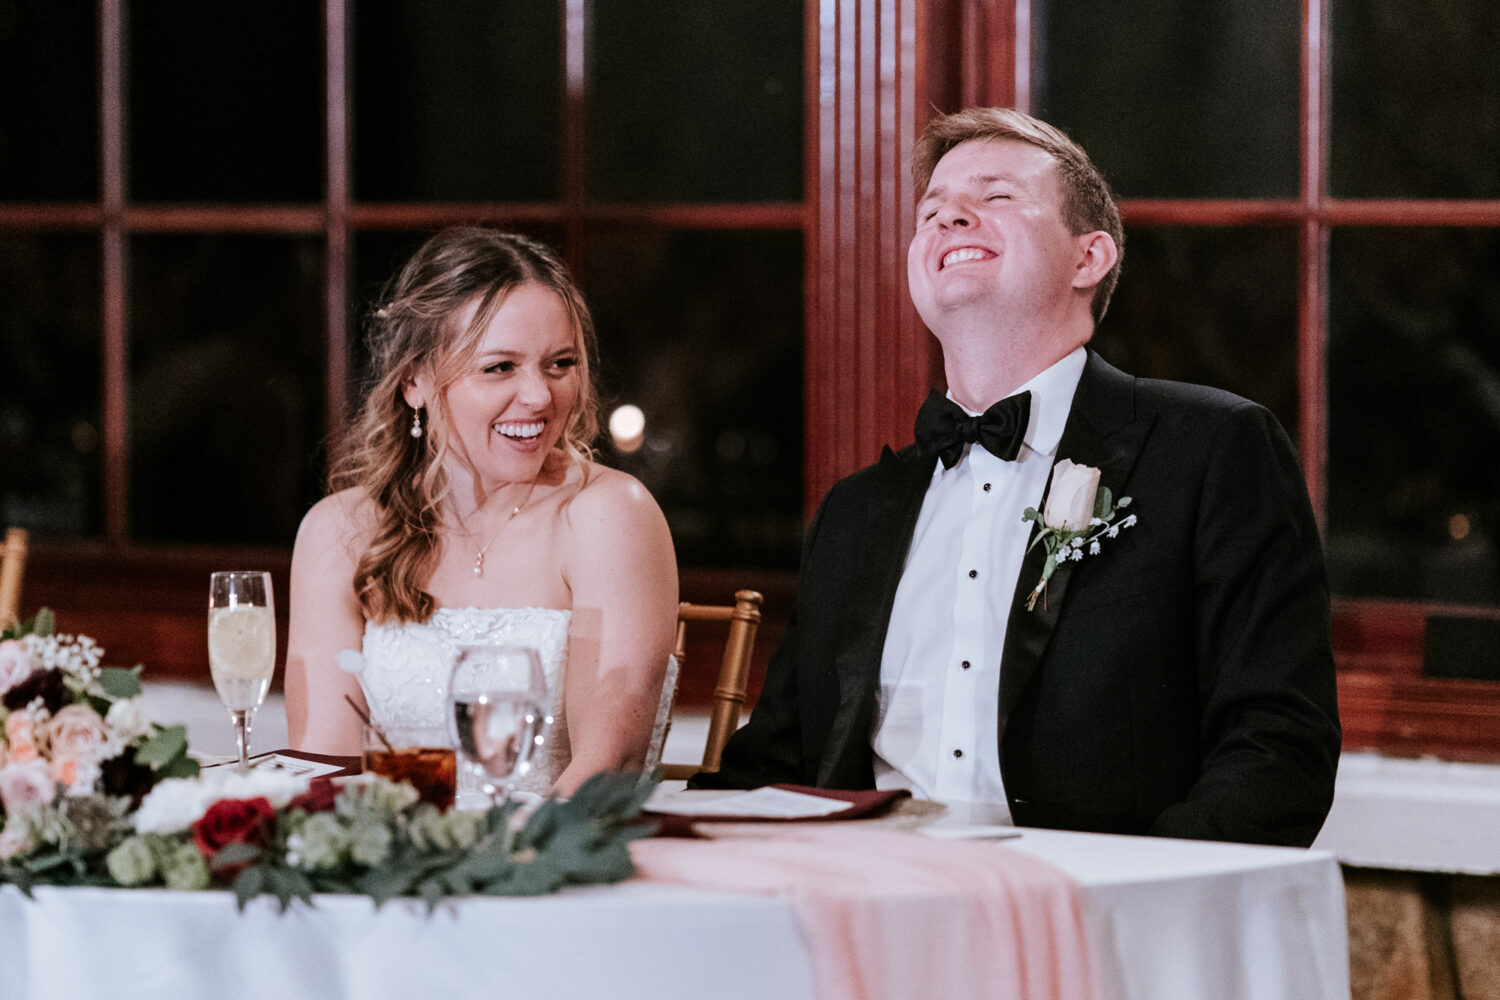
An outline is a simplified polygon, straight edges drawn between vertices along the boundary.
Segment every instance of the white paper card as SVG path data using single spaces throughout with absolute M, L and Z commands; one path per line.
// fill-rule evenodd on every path
M 824 816 L 849 808 L 849 802 L 794 792 L 768 786 L 740 793 L 697 796 L 692 792 L 664 792 L 659 788 L 645 804 L 645 810 L 658 813 L 687 816 L 709 815 L 769 819 L 794 819 Z
M 282 771 L 299 776 L 314 777 L 328 774 L 342 770 L 344 766 L 336 763 L 325 763 L 274 753 L 251 756 L 249 763 L 252 768 Z M 207 758 L 200 758 L 203 768 L 209 768 L 229 765 L 237 763 L 237 758 L 230 757 L 211 761 Z

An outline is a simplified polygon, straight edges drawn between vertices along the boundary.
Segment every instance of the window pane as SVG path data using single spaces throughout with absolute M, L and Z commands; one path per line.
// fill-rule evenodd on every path
M 5 233 L 0 239 L 0 377 L 5 385 L 0 398 L 0 526 L 23 526 L 37 533 L 70 536 L 92 534 L 100 531 L 100 396 L 99 243 L 94 235 Z
M 132 464 L 131 531 L 137 539 L 188 542 L 291 544 L 302 513 L 320 493 L 320 451 L 324 427 L 322 375 L 324 368 L 322 294 L 324 258 L 320 241 L 274 237 L 151 236 L 131 241 L 130 396 Z
M 95 200 L 99 197 L 98 150 L 96 4 L 70 0 L 53 3 L 0 2 L 0 144 L 0 200 Z
M 1500 322 L 1500 231 L 1467 229 L 1336 229 L 1331 239 L 1331 306 L 1329 356 L 1329 488 L 1328 547 L 1333 585 L 1340 594 L 1488 604 L 1500 599 L 1496 541 L 1500 534 Z
M 354 16 L 355 191 L 359 200 L 494 201 L 554 199 L 559 191 L 559 136 L 562 89 L 560 3 L 556 0 L 446 0 L 442 3 L 415 4 L 396 0 L 360 0 Z
M 1233 0 L 1048 0 L 1037 4 L 1036 63 L 1033 85 L 1039 116 L 1065 130 L 1086 148 L 1121 196 L 1174 198 L 1291 197 L 1298 192 L 1299 133 L 1298 128 L 1300 3 L 1295 0 L 1269 0 L 1248 4 Z
M 1500 37 L 1500 7 L 1491 0 L 1449 0 L 1440 4 L 1335 0 L 1331 17 L 1333 86 L 1332 95 L 1331 192 L 1341 198 L 1500 198 L 1500 61 L 1495 58 L 1495 43 Z
M 1093 344 L 1106 359 L 1137 376 L 1185 381 L 1227 389 L 1268 407 L 1296 441 L 1298 418 L 1296 232 L 1288 228 L 1244 228 L 1132 227 L 1127 232 L 1125 263 L 1117 290 Z
M 132 197 L 141 201 L 315 201 L 323 197 L 323 34 L 319 3 L 130 3 L 128 41 L 130 188 Z
M 588 183 L 591 195 L 602 200 L 682 202 L 687 201 L 802 201 L 803 111 L 802 79 L 804 10 L 802 0 L 669 0 L 649 4 L 589 3 Z
M 795 568 L 801 532 L 802 378 L 802 239 L 799 232 L 771 232 L 619 232 L 590 236 L 585 245 L 582 286 L 595 314 L 600 342 L 602 397 L 605 416 L 622 403 L 639 406 L 646 418 L 643 444 L 631 453 L 606 443 L 603 458 L 641 479 L 666 511 L 682 565 Z

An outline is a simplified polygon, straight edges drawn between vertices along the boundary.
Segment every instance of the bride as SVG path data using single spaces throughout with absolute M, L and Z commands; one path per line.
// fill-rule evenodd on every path
M 310 509 L 298 532 L 293 555 L 285 691 L 291 745 L 308 752 L 357 755 L 361 724 L 346 695 L 384 726 L 444 726 L 448 667 L 459 644 L 510 640 L 539 647 L 552 691 L 554 717 L 540 789 L 567 794 L 601 769 L 641 769 L 659 748 L 677 600 L 676 557 L 660 508 L 636 479 L 590 461 L 589 446 L 598 428 L 589 366 L 594 331 L 581 296 L 553 251 L 526 238 L 490 230 L 458 227 L 431 237 L 396 276 L 369 324 L 372 382 L 332 478 L 337 490 Z

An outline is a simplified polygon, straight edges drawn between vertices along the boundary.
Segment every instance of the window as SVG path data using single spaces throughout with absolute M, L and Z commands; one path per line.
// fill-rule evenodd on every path
M 1126 277 L 1094 343 L 1103 354 L 1142 375 L 1187 379 L 1228 388 L 1270 406 L 1297 440 L 1326 539 L 1348 744 L 1455 755 L 1500 755 L 1495 737 L 1469 732 L 1441 706 L 1500 704 L 1500 445 L 1500 135 L 1500 72 L 1487 43 L 1500 28 L 1500 11 L 1484 0 L 1459 0 L 1436 11 L 1387 0 L 1271 0 L 1248 7 L 1227 0 L 1101 5 L 1070 0 L 1035 0 L 1017 6 L 1032 17 L 1031 103 L 1090 150 L 1122 198 L 1127 230 Z M 1488 681 L 1488 688 L 1432 683 L 1435 677 Z
M 628 454 L 603 441 L 601 457 L 638 475 L 662 501 L 685 564 L 790 568 L 796 563 L 801 521 L 804 192 L 804 13 L 801 1 L 673 0 L 648 6 L 557 0 L 239 5 L 69 0 L 3 7 L 0 30 L 0 367 L 8 383 L 0 407 L 0 523 L 30 527 L 40 539 L 102 538 L 117 545 L 289 546 L 303 511 L 322 491 L 325 445 L 359 388 L 361 322 L 384 281 L 423 237 L 461 220 L 513 227 L 561 247 L 597 314 L 605 404 L 635 403 L 648 417 L 644 445 Z

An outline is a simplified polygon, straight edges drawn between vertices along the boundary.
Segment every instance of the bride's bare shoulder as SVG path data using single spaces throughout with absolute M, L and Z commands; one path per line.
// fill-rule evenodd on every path
M 641 482 L 627 473 L 605 466 L 591 463 L 583 469 L 577 491 L 570 501 L 570 506 L 578 509 L 576 513 L 592 520 L 601 520 L 607 523 L 620 519 L 657 518 L 662 517 L 660 509 L 654 498 Z
M 567 538 L 583 553 L 630 544 L 634 538 L 664 539 L 669 537 L 666 520 L 658 504 L 643 484 L 628 473 L 597 464 L 588 464 L 576 472 L 575 488 L 559 509 L 559 522 Z
M 304 516 L 297 535 L 297 547 L 324 552 L 339 549 L 348 550 L 361 548 L 373 530 L 378 514 L 375 503 L 366 490 L 360 487 L 352 487 L 326 496 L 313 505 Z

